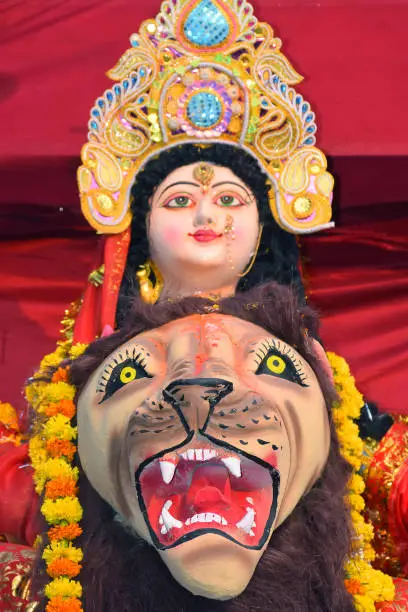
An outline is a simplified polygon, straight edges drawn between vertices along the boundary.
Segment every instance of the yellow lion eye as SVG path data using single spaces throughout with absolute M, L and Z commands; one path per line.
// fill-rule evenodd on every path
M 267 359 L 266 364 L 267 369 L 271 372 L 275 374 L 281 374 L 285 371 L 286 365 L 285 361 L 279 356 L 275 355 L 272 355 Z
M 120 381 L 124 384 L 131 382 L 136 378 L 137 374 L 136 369 L 133 367 L 127 366 L 122 369 L 120 373 Z

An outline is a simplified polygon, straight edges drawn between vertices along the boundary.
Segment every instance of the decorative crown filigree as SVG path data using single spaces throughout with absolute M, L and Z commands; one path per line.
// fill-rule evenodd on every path
M 282 52 L 280 41 L 269 24 L 256 21 L 251 5 L 243 0 L 165 0 L 156 18 L 143 22 L 138 33 L 130 37 L 131 46 L 108 73 L 109 77 L 118 82 L 98 99 L 91 111 L 87 144 L 83 148 L 78 177 L 83 214 L 99 233 L 120 233 L 131 223 L 129 192 L 136 176 L 150 158 L 164 150 L 185 143 L 224 143 L 241 148 L 257 158 L 271 182 L 270 200 L 271 211 L 279 225 L 289 232 L 302 234 L 330 227 L 333 178 L 326 170 L 327 162 L 322 152 L 315 147 L 315 116 L 309 105 L 294 88 L 302 79 Z

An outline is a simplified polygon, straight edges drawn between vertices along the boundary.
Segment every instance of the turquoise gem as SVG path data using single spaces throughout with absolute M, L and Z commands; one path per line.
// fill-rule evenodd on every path
M 219 44 L 227 39 L 230 29 L 228 22 L 224 16 L 217 7 L 211 0 L 203 0 L 191 11 L 184 24 L 184 34 L 189 41 L 193 44 L 201 47 L 211 47 Z
M 216 95 L 206 92 L 200 92 L 192 96 L 187 106 L 187 115 L 190 122 L 195 126 L 201 128 L 208 128 L 214 126 L 220 119 L 222 111 L 222 104 Z

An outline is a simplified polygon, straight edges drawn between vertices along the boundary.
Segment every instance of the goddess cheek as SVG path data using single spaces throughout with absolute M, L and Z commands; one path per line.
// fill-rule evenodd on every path
M 175 247 L 182 241 L 185 240 L 186 233 L 179 225 L 173 224 L 166 224 L 156 228 L 156 231 L 152 232 L 150 238 L 157 251 L 164 253 L 173 252 Z

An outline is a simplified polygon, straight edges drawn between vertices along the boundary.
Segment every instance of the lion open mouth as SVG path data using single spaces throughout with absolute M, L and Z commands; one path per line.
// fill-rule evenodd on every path
M 260 549 L 266 540 L 275 516 L 279 484 L 279 474 L 276 468 L 263 461 L 224 448 L 212 446 L 200 447 L 195 446 L 186 448 L 151 459 L 140 467 L 136 474 L 136 485 L 140 503 L 154 543 L 160 549 L 169 548 L 205 533 L 217 533 L 245 547 Z

